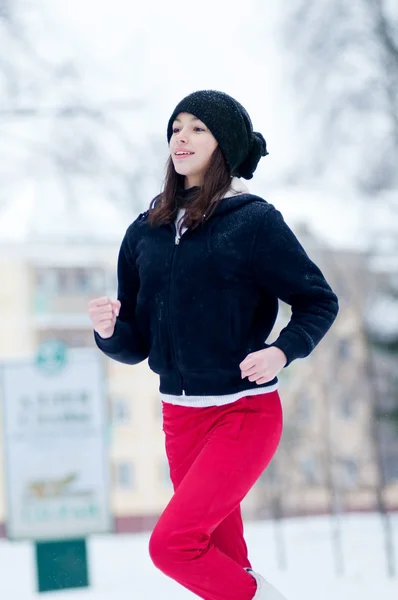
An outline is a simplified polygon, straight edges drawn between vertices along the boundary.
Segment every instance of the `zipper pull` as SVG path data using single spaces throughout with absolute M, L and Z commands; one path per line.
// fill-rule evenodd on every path
M 179 245 L 180 241 L 180 235 L 179 237 L 178 232 L 175 237 L 175 245 Z

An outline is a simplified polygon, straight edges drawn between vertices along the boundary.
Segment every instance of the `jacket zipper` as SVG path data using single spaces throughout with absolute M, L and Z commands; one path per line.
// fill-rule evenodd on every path
M 179 229 L 177 228 L 176 224 L 173 224 L 175 232 L 175 236 L 174 241 L 175 239 L 175 245 L 179 245 L 182 237 L 183 234 L 184 236 L 184 233 L 181 233 Z
M 175 345 L 170 322 L 170 306 L 171 288 L 172 274 L 175 257 L 176 249 L 180 242 L 181 237 L 178 232 L 176 227 L 173 223 L 173 226 L 175 231 L 174 244 L 171 262 L 170 271 L 169 285 L 168 314 L 168 323 L 169 335 L 171 344 L 171 348 L 173 357 L 180 380 L 182 392 L 182 395 L 185 395 L 185 391 L 183 388 L 183 378 L 180 370 L 178 364 L 175 352 Z

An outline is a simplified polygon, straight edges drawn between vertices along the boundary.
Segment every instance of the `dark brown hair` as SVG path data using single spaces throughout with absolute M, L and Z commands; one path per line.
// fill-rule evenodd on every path
M 203 183 L 194 194 L 188 205 L 181 225 L 193 229 L 197 227 L 207 218 L 211 215 L 230 187 L 231 183 L 231 176 L 224 157 L 218 145 L 212 155 L 207 169 L 203 178 Z M 152 225 L 161 225 L 171 223 L 175 220 L 178 209 L 177 197 L 179 191 L 184 190 L 184 176 L 178 174 L 175 170 L 171 157 L 169 156 L 166 167 L 166 175 L 162 192 L 151 201 L 148 222 Z

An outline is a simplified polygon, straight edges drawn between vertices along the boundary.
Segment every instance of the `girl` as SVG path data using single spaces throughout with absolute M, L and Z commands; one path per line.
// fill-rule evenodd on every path
M 323 337 L 335 319 L 338 309 L 337 299 L 316 265 L 312 262 L 280 214 L 270 203 L 250 193 L 240 178 L 251 179 L 261 157 L 268 154 L 263 135 L 254 131 L 248 113 L 234 98 L 217 91 L 198 91 L 184 98 L 172 112 L 167 131 L 170 152 L 164 190 L 128 228 L 121 245 L 118 261 L 118 299 L 99 298 L 88 303 L 97 345 L 108 357 L 132 365 L 148 358 L 150 368 L 159 375 L 166 448 L 174 494 L 151 535 L 149 550 L 154 564 L 166 574 L 205 600 L 283 600 L 283 596 L 251 568 L 243 533 L 240 503 L 270 462 L 278 446 L 282 430 L 282 411 L 277 389 L 277 373 L 295 359 L 307 356 Z M 292 318 L 273 344 L 265 344 L 277 317 L 279 298 L 292 306 Z

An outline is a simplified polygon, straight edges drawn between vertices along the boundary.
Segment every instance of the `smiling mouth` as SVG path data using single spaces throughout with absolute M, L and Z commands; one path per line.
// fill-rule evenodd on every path
M 183 152 L 181 153 L 175 153 L 175 157 L 178 159 L 183 159 L 193 155 L 195 154 L 192 152 Z

